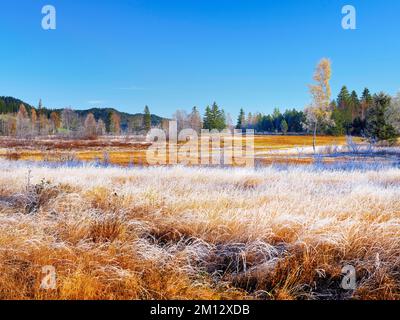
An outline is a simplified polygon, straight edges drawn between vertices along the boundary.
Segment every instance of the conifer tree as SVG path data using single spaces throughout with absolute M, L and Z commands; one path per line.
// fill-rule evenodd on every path
M 146 104 L 144 111 L 144 125 L 146 132 L 150 131 L 151 129 L 151 114 L 148 106 Z

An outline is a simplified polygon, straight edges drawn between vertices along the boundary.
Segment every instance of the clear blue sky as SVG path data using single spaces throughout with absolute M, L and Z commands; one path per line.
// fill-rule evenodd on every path
M 235 118 L 241 106 L 247 111 L 270 112 L 274 107 L 287 108 L 303 108 L 309 101 L 307 86 L 311 81 L 314 66 L 321 57 L 329 57 L 333 63 L 332 89 L 334 96 L 343 84 L 358 91 L 367 86 L 373 91 L 385 91 L 393 95 L 400 87 L 400 0 L 303 0 L 82 0 L 78 1 L 64 0 L 1 0 L 0 5 L 0 37 L 1 41 L 0 60 L 0 95 L 12 95 L 35 105 L 41 97 L 46 107 L 61 107 L 70 106 L 81 109 L 93 106 L 110 107 L 133 113 L 142 111 L 145 104 L 149 105 L 153 113 L 169 117 L 177 107 L 189 110 L 194 104 L 202 109 L 215 100 Z M 47 4 L 53 4 L 57 10 L 57 31 L 44 31 L 41 27 L 41 7 Z M 357 10 L 357 30 L 351 31 L 341 29 L 341 7 L 347 4 L 353 4 Z

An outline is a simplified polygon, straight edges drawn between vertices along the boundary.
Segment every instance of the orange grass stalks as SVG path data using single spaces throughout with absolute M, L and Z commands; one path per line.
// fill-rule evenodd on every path
M 388 169 L 377 171 L 316 171 L 304 168 L 281 170 L 270 168 L 255 171 L 242 169 L 166 168 L 124 169 L 112 168 L 62 168 L 28 167 L 2 162 L 0 177 L 0 299 L 326 299 L 400 299 L 400 169 Z M 341 288 L 342 268 L 351 264 L 357 271 L 357 288 L 349 291 Z M 46 290 L 41 288 L 43 266 L 53 266 L 56 271 L 56 288 Z

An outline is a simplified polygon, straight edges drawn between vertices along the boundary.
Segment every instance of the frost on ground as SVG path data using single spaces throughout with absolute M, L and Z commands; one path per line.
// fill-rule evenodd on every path
M 375 170 L 318 170 L 306 167 L 281 170 L 271 167 L 258 170 L 194 168 L 148 168 L 136 169 L 81 167 L 77 168 L 32 166 L 2 162 L 0 166 L 0 299 L 243 299 L 400 299 L 400 170 L 395 168 Z M 347 265 L 355 266 L 358 283 L 355 290 L 341 289 L 342 268 Z M 42 266 L 55 266 L 57 284 L 54 290 L 41 290 Z

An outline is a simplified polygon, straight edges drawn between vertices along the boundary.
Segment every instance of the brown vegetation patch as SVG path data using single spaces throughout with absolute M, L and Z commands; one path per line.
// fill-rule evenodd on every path
M 398 188 L 395 169 L 366 172 L 329 172 L 304 169 L 241 171 L 236 174 L 220 169 L 156 168 L 127 170 L 114 168 L 49 168 L 33 167 L 27 176 L 27 168 L 20 165 L 11 168 L 8 163 L 0 179 L 0 299 L 198 299 L 244 298 L 273 299 L 400 299 L 400 276 L 399 254 L 400 242 Z M 57 291 L 40 290 L 41 267 L 51 265 L 57 269 Z M 351 264 L 357 271 L 357 290 L 341 290 L 342 267 Z
M 123 236 L 125 229 L 125 225 L 123 220 L 120 215 L 114 214 L 109 214 L 99 213 L 96 218 L 94 218 L 91 224 L 89 234 L 90 238 L 92 238 L 94 242 L 112 242 L 118 238 Z
M 151 143 L 141 142 L 129 141 L 118 139 L 89 139 L 85 140 L 79 139 L 73 139 L 71 140 L 58 138 L 58 139 L 53 138 L 48 140 L 38 139 L 19 139 L 7 137 L 8 138 L 0 138 L 0 147 L 5 148 L 24 148 L 46 150 L 52 150 L 56 149 L 65 150 L 112 147 L 117 148 L 129 148 L 141 150 L 146 149 L 151 145 Z

